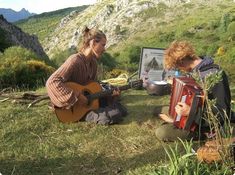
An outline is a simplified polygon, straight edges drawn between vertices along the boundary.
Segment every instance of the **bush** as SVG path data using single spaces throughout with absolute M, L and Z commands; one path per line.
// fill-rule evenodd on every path
M 28 50 L 23 48 L 17 47 L 12 47 L 6 50 L 0 58 L 1 59 L 0 66 L 0 88 L 3 88 L 11 86 L 11 87 L 30 88 L 34 88 L 40 86 L 44 86 L 45 82 L 49 76 L 55 69 L 52 67 L 48 65 L 43 61 L 38 59 L 35 54 Z
M 108 72 L 109 71 L 116 67 L 117 63 L 116 59 L 109 54 L 110 53 L 104 52 L 106 53 L 103 53 L 99 61 L 99 64 L 102 64 L 105 68 Z
M 31 88 L 35 88 L 39 86 L 44 86 L 45 82 L 49 76 L 55 69 L 47 65 L 43 62 L 34 60 L 26 61 L 28 62 L 23 62 L 18 59 L 13 59 L 10 61 L 6 62 L 0 66 L 0 78 L 1 88 L 10 87 Z
M 34 60 L 31 60 L 26 62 L 26 70 L 23 70 L 22 73 L 23 74 L 27 75 L 21 78 L 25 79 L 17 83 L 20 84 L 20 82 L 23 86 L 25 84 L 27 85 L 31 88 L 32 87 L 43 86 L 48 78 L 55 70 L 53 67 L 47 65 L 43 62 Z M 23 85 L 22 83 L 23 81 Z M 19 78 L 20 80 L 20 77 Z M 26 77 L 28 78 L 25 78 Z
M 3 53 L 5 59 L 8 60 L 6 59 L 18 58 L 22 60 L 23 61 L 29 60 L 31 59 L 35 59 L 39 60 L 41 58 L 37 58 L 39 57 L 33 52 L 25 48 L 20 47 L 16 46 L 13 46 L 8 48 L 4 51 L 4 55 Z
M 227 51 L 228 58 L 233 65 L 235 62 L 235 47 L 231 48 Z
M 129 53 L 128 56 L 131 64 L 132 63 L 137 63 L 138 64 L 140 59 L 141 49 L 141 47 L 139 46 L 133 46 L 129 49 Z
M 24 59 L 24 61 L 33 59 L 41 61 L 43 61 L 47 64 L 52 66 L 56 66 L 55 65 L 51 60 L 50 61 L 48 57 L 40 57 L 35 53 L 33 51 L 26 48 L 25 48 L 18 46 L 12 46 L 8 48 L 4 50 L 4 51 L 3 55 L 4 59 L 11 59 L 15 57 L 19 58 L 23 61 Z

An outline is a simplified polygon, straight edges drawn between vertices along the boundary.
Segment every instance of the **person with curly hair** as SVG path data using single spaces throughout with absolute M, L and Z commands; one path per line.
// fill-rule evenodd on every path
M 216 63 L 215 65 L 213 58 L 206 56 L 197 56 L 193 47 L 188 41 L 173 41 L 170 45 L 164 52 L 164 67 L 167 69 L 177 69 L 186 73 L 191 74 L 197 72 L 202 80 L 209 74 L 214 74 L 220 71 L 221 69 Z M 173 141 L 179 138 L 189 140 L 193 138 L 197 140 L 200 134 L 201 139 L 209 133 L 209 125 L 205 119 L 204 121 L 202 116 L 201 128 L 199 128 L 193 132 L 186 130 L 177 128 L 173 123 L 173 118 L 167 114 L 169 107 L 167 106 L 156 110 L 155 115 L 160 115 L 158 116 L 166 122 L 155 130 L 155 134 L 160 140 Z M 224 125 L 225 117 L 230 117 L 231 109 L 230 102 L 231 104 L 231 97 L 229 85 L 227 77 L 224 71 L 222 71 L 222 80 L 215 84 L 212 88 L 208 93 L 208 100 L 215 100 L 215 106 L 211 109 L 213 109 L 213 115 L 216 116 L 222 127 Z M 184 116 L 189 116 L 190 110 L 190 106 L 183 102 L 178 102 L 175 108 L 176 114 Z M 201 115 L 201 116 L 205 115 L 205 109 Z

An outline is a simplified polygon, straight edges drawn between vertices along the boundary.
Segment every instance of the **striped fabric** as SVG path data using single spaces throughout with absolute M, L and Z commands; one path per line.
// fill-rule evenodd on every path
M 96 79 L 97 69 L 97 62 L 95 58 L 90 59 L 88 60 L 82 53 L 79 53 L 72 55 L 53 73 L 49 78 L 46 83 L 46 86 L 48 94 L 54 106 L 66 108 L 70 108 L 78 99 L 75 94 L 71 89 L 66 88 L 65 84 L 63 83 L 69 82 L 73 82 L 77 83 L 81 85 L 86 85 L 89 81 L 93 81 Z

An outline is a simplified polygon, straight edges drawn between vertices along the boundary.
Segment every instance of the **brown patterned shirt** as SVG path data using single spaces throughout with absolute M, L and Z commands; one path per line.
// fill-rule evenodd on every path
M 88 60 L 82 53 L 79 53 L 72 55 L 53 73 L 49 78 L 46 83 L 46 85 L 47 91 L 53 105 L 60 107 L 70 108 L 72 105 L 76 103 L 78 99 L 73 91 L 65 86 L 66 81 L 67 82 L 73 82 L 77 83 L 81 85 L 86 85 L 89 81 L 93 81 L 96 79 L 97 69 L 97 62 L 95 58 L 90 59 Z

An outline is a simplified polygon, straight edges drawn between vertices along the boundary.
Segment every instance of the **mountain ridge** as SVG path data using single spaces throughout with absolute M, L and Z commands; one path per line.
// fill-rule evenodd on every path
M 0 14 L 2 14 L 7 21 L 10 22 L 15 22 L 20 20 L 25 19 L 36 14 L 37 13 L 31 13 L 27 10 L 24 8 L 23 7 L 20 11 L 16 11 L 12 9 L 8 8 L 0 8 Z

